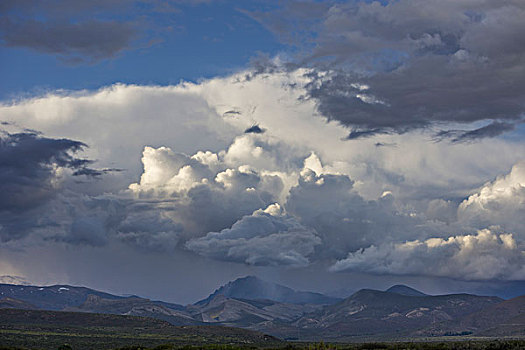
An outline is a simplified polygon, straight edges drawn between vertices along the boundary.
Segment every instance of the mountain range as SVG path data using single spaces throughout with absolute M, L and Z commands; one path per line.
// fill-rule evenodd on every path
M 216 290 L 205 299 L 186 306 L 133 296 L 123 297 L 87 288 L 62 285 L 44 287 L 20 285 L 0 284 L 0 308 L 31 309 L 140 316 L 163 320 L 175 325 L 216 325 L 238 327 L 258 331 L 284 339 L 345 341 L 363 339 L 397 339 L 440 336 L 525 336 L 525 296 L 504 300 L 498 297 L 467 294 L 456 294 L 432 296 L 407 286 L 397 285 L 383 291 L 363 289 L 344 299 L 335 298 L 318 293 L 297 291 L 285 286 L 265 281 L 253 276 L 247 276 L 225 284 Z

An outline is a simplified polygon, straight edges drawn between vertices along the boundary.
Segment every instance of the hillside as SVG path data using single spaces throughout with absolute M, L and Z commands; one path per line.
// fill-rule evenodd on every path
M 108 299 L 93 295 L 88 295 L 86 301 L 77 307 L 69 307 L 64 309 L 64 311 L 71 311 L 125 315 L 151 317 L 167 321 L 174 325 L 194 325 L 199 323 L 190 316 L 184 309 L 180 310 L 179 308 L 175 309 L 168 307 L 171 304 L 152 301 L 148 299 L 137 297 L 133 297 L 117 299 Z
M 19 309 L 38 309 L 37 307 L 27 302 L 20 300 L 8 297 L 5 297 L 0 299 L 0 309 L 10 308 Z
M 41 309 L 50 310 L 62 310 L 68 307 L 78 306 L 87 300 L 88 295 L 95 295 L 107 299 L 125 299 L 125 297 L 118 296 L 103 292 L 84 287 L 76 287 L 67 285 L 39 286 L 0 284 L 0 297 L 8 297 L 27 302 Z
M 373 335 L 378 336 L 409 336 L 412 332 L 435 323 L 453 320 L 501 302 L 502 299 L 495 297 L 483 297 L 465 294 L 417 297 L 373 290 L 361 290 L 338 304 L 326 307 L 322 311 L 305 316 L 296 321 L 294 325 L 303 330 L 307 330 L 306 334 L 317 336 L 322 335 L 326 339 L 332 339 L 358 337 Z
M 188 312 L 190 312 L 194 318 L 202 322 L 222 324 L 230 326 L 253 328 L 258 329 L 269 322 L 275 321 L 285 323 L 289 323 L 308 313 L 322 309 L 322 305 L 302 305 L 281 303 L 269 300 L 254 300 L 229 298 L 221 294 L 218 294 L 205 303 L 197 304 L 187 307 Z
M 209 326 L 191 326 L 177 327 L 163 321 L 150 318 L 101 314 L 30 310 L 0 309 L 0 346 L 19 346 L 43 349 L 57 349 L 60 345 L 65 343 L 74 344 L 74 348 L 78 350 L 87 349 L 110 349 L 137 344 L 145 346 L 152 346 L 168 343 L 184 345 L 189 344 L 195 345 L 204 344 L 239 344 L 257 346 L 274 346 L 280 344 L 280 341 L 270 336 L 257 332 L 236 328 Z
M 436 324 L 418 333 L 425 335 L 438 336 L 452 334 L 470 334 L 495 337 L 504 336 L 510 336 L 518 334 L 525 335 L 525 295 L 495 304 L 476 312 L 464 316 L 450 322 Z

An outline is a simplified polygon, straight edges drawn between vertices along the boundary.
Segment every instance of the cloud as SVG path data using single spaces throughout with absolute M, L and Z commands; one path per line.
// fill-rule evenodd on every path
M 506 138 L 483 139 L 478 142 L 431 143 L 436 131 L 411 131 L 356 138 L 350 143 L 343 140 L 350 132 L 337 122 L 330 122 L 317 113 L 315 101 L 301 98 L 312 82 L 307 69 L 254 75 L 246 80 L 251 70 L 195 83 L 181 83 L 173 86 L 136 86 L 119 84 L 94 91 L 59 92 L 0 106 L 0 119 L 11 124 L 4 126 L 28 125 L 52 137 L 82 140 L 91 147 L 83 153 L 103 169 L 126 169 L 120 172 L 111 172 L 95 181 L 78 181 L 77 169 L 66 169 L 61 192 L 17 221 L 19 236 L 7 235 L 10 245 L 68 247 L 108 252 L 124 246 L 138 254 L 154 252 L 159 255 L 214 257 L 208 245 L 200 252 L 184 249 L 186 244 L 208 236 L 210 232 L 220 233 L 276 202 L 291 219 L 310 233 L 267 234 L 251 239 L 249 246 L 235 240 L 231 247 L 221 241 L 222 253 L 215 259 L 235 261 L 240 269 L 251 266 L 303 266 L 308 264 L 321 267 L 369 246 L 455 235 L 457 232 L 472 232 L 498 223 L 519 245 L 523 230 L 501 222 L 463 220 L 457 211 L 460 201 L 473 194 L 473 190 L 515 164 L 525 149 L 521 141 Z M 274 254 L 277 239 L 283 239 L 283 247 L 295 241 L 302 249 L 295 257 Z M 264 125 L 266 133 L 244 133 L 252 125 Z M 372 96 L 367 87 L 354 84 L 355 93 Z M 14 216 L 2 216 L 4 235 Z M 238 253 L 233 258 L 224 258 L 225 246 Z M 376 143 L 395 147 L 376 147 Z
M 28 238 L 40 242 L 44 240 L 99 247 L 106 245 L 112 239 L 120 233 L 122 239 L 133 243 L 132 235 L 144 235 L 145 226 L 151 225 L 148 230 L 153 240 L 156 234 L 171 232 L 165 219 L 158 218 L 158 213 L 150 213 L 141 208 L 143 221 L 139 222 L 135 221 L 137 227 L 135 231 L 129 230 L 129 222 L 137 215 L 133 206 L 128 205 L 125 197 L 112 195 L 90 196 L 75 191 L 75 180 L 81 176 L 101 180 L 100 175 L 111 173 L 112 169 L 95 169 L 88 167 L 94 162 L 86 158 L 80 158 L 75 155 L 87 147 L 84 143 L 66 138 L 50 138 L 36 132 L 27 132 L 21 133 L 3 133 L 0 138 L 0 190 L 5 194 L 0 201 L 0 240 L 6 242 Z
M 54 55 L 64 62 L 70 64 L 93 64 L 105 59 L 115 58 L 125 50 L 144 48 L 161 41 L 165 34 L 173 30 L 173 15 L 180 12 L 179 5 L 191 4 L 196 1 L 186 1 L 182 2 L 138 0 L 134 1 L 122 0 L 103 0 L 85 1 L 80 0 L 18 1 L 5 0 L 0 6 L 0 45 L 9 48 L 26 48 L 42 53 Z
M 0 203 L 0 211 L 7 211 L 14 212 L 27 210 L 42 204 L 55 194 L 59 186 L 60 172 L 64 169 L 79 171 L 87 170 L 92 161 L 88 159 L 76 158 L 75 153 L 87 147 L 84 143 L 65 138 L 60 139 L 48 138 L 33 132 L 6 134 L 0 135 L 0 191 L 4 194 Z
M 21 285 L 30 285 L 31 283 L 27 281 L 24 277 L 18 276 L 7 275 L 3 275 L 1 276 L 0 277 L 0 283 L 4 284 Z
M 468 142 L 475 141 L 482 138 L 489 137 L 495 137 L 500 135 L 506 132 L 511 131 L 515 129 L 516 125 L 511 123 L 493 122 L 489 124 L 480 128 L 468 131 L 449 130 L 440 132 L 436 134 L 436 139 L 439 140 L 446 138 L 451 138 L 452 142 Z
M 381 129 L 377 128 L 376 129 L 358 130 L 354 130 L 350 132 L 346 139 L 351 140 L 352 140 L 360 138 L 369 137 L 379 134 L 385 133 L 385 131 Z
M 260 134 L 265 132 L 264 128 L 263 130 L 259 125 L 255 125 L 250 127 L 245 130 L 245 133 L 253 133 Z
M 81 158 L 76 155 L 88 147 L 85 143 L 67 138 L 51 138 L 34 131 L 30 131 L 10 133 L 4 131 L 0 136 L 0 191 L 4 194 L 0 200 L 0 241 L 20 240 L 34 231 L 56 230 L 69 221 L 64 219 L 65 212 L 73 212 L 73 202 L 77 204 L 79 195 L 72 192 L 69 187 L 81 178 L 90 180 L 94 178 L 101 179 L 101 175 L 111 173 L 111 169 L 98 169 L 89 167 L 95 162 L 87 158 Z M 93 238 L 102 234 L 98 223 L 85 220 L 73 224 L 71 231 L 73 241 L 86 241 L 86 234 Z M 95 242 L 96 246 L 101 243 L 100 239 Z
M 471 195 L 460 204 L 458 210 L 458 214 L 459 220 L 467 224 L 477 227 L 489 225 L 499 225 L 508 230 L 512 230 L 519 233 L 518 237 L 520 241 L 525 241 L 525 226 L 523 219 L 525 212 L 525 162 L 522 161 L 513 166 L 510 172 L 504 176 L 500 176 L 493 181 L 484 185 L 478 192 Z
M 59 1 L 42 3 L 35 1 L 13 2 L 7 1 L 0 17 L 0 44 L 5 47 L 17 47 L 28 48 L 39 52 L 56 55 L 62 60 L 69 63 L 91 63 L 114 57 L 125 49 L 131 48 L 133 42 L 138 36 L 138 24 L 132 20 L 124 21 L 112 19 L 118 12 L 129 13 L 133 6 L 130 2 L 118 0 L 114 1 L 95 1 L 91 2 L 73 1 Z
M 483 229 L 472 235 L 453 236 L 446 238 L 432 238 L 422 241 L 408 241 L 404 243 L 387 243 L 376 246 L 372 246 L 349 254 L 347 258 L 338 261 L 331 267 L 331 271 L 339 272 L 344 271 L 357 271 L 376 274 L 411 275 L 418 275 L 446 277 L 468 280 L 489 280 L 493 279 L 508 280 L 519 280 L 525 278 L 525 252 L 522 247 L 518 246 L 512 234 L 506 233 L 497 233 L 492 229 Z
M 125 220 L 120 223 L 118 227 L 117 238 L 138 248 L 147 251 L 164 251 L 173 252 L 178 244 L 183 228 L 181 224 L 175 222 L 165 215 L 166 214 L 154 207 L 150 208 L 144 205 L 140 205 L 134 210 L 130 210 Z
M 241 160 L 245 151 L 256 164 L 259 157 L 263 157 L 266 152 L 262 147 L 249 142 L 250 147 L 243 148 L 239 154 L 234 146 L 239 139 L 237 139 L 229 149 L 218 154 L 200 151 L 192 156 L 177 153 L 166 147 L 155 148 L 145 147 L 143 154 L 144 171 L 139 182 L 129 185 L 130 193 L 136 199 L 162 201 L 164 209 L 170 212 L 170 218 L 184 227 L 184 234 L 186 238 L 229 227 L 239 218 L 276 201 L 281 195 L 284 188 L 283 181 L 278 174 L 261 172 Z M 247 136 L 240 136 L 241 140 Z
M 146 144 L 154 148 L 165 146 L 175 151 L 191 155 L 199 151 L 217 153 L 231 147 L 230 160 L 235 167 L 246 164 L 261 170 L 289 173 L 301 168 L 303 159 L 313 151 L 337 172 L 348 175 L 355 181 L 355 189 L 367 199 L 379 197 L 386 190 L 392 191 L 396 198 L 442 196 L 445 192 L 448 199 L 465 197 L 474 188 L 503 172 L 515 163 L 525 148 L 522 143 L 496 138 L 447 145 L 431 142 L 436 131 L 421 132 L 413 131 L 401 135 L 393 134 L 354 139 L 348 146 L 343 140 L 349 132 L 335 122 L 328 122 L 317 113 L 314 100 L 299 99 L 306 91 L 305 85 L 311 82 L 302 69 L 288 73 L 281 72 L 265 75 L 259 75 L 247 82 L 244 78 L 247 72 L 203 81 L 198 84 L 183 83 L 172 86 L 142 86 L 118 84 L 93 91 L 59 92 L 0 106 L 1 120 L 27 125 L 53 136 L 81 140 L 91 146 L 85 152 L 87 157 L 98 160 L 99 167 L 109 169 L 117 168 L 125 170 L 89 186 L 89 190 L 100 193 L 122 189 L 135 182 L 142 172 L 140 156 Z M 244 138 L 236 138 L 256 122 L 267 130 L 264 134 L 246 134 Z M 261 139 L 272 145 L 258 155 Z M 374 147 L 377 142 L 384 144 L 396 144 L 396 147 Z M 232 109 L 242 114 L 233 116 L 223 113 Z M 145 122 L 144 115 L 155 115 Z
M 79 245 L 103 246 L 103 245 L 107 244 L 107 229 L 99 219 L 95 217 L 84 216 L 75 219 L 72 224 L 69 234 L 64 239 L 64 241 L 72 244 Z
M 48 23 L 35 20 L 16 21 L 16 22 L 5 19 L 0 22 L 0 33 L 4 47 L 19 47 L 30 48 L 39 52 L 58 55 L 62 60 L 71 63 L 93 62 L 114 57 L 123 50 L 130 47 L 137 34 L 133 24 L 114 21 L 91 20 L 78 23 L 56 22 Z
M 398 208 L 391 192 L 385 192 L 378 198 L 371 200 L 364 199 L 354 188 L 354 182 L 347 175 L 330 173 L 322 164 L 316 155 L 312 154 L 305 162 L 305 166 L 302 171 L 297 185 L 291 188 L 285 207 L 288 212 L 300 219 L 301 223 L 315 229 L 323 240 L 323 250 L 319 252 L 321 258 L 339 258 L 345 255 L 350 250 L 356 249 L 396 237 L 406 237 L 417 235 L 416 225 L 421 223 L 418 219 L 411 217 L 408 212 L 404 212 L 403 208 Z
M 523 58 L 525 54 L 523 39 L 525 8 L 520 2 L 452 1 L 402 0 L 382 3 L 375 1 L 329 2 L 306 8 L 311 3 L 305 3 L 300 6 L 284 5 L 275 10 L 249 14 L 291 45 L 300 49 L 288 67 L 308 67 L 312 70 L 308 73 L 313 80 L 305 97 L 314 99 L 321 114 L 352 129 L 349 139 L 383 133 L 404 133 L 408 130 L 432 127 L 439 124 L 455 122 L 467 125 L 478 122 L 492 122 L 489 126 L 459 136 L 458 140 L 471 141 L 486 137 L 494 137 L 513 129 L 516 124 L 523 122 L 525 84 Z
M 256 211 L 251 215 L 244 216 L 231 227 L 218 232 L 210 232 L 206 236 L 188 241 L 185 246 L 198 254 L 220 260 L 239 262 L 254 265 L 305 266 L 309 264 L 308 256 L 314 252 L 314 248 L 321 243 L 321 239 L 316 235 L 315 231 L 303 226 L 292 217 L 286 215 L 278 204 L 273 204 L 264 210 L 260 209 Z

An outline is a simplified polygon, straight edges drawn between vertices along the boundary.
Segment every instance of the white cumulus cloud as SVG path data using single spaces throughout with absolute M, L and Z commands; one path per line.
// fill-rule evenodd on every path
M 485 185 L 478 192 L 473 194 L 461 203 L 458 210 L 458 216 L 461 221 L 475 226 L 492 225 L 496 224 L 513 231 L 519 233 L 520 240 L 525 240 L 525 197 L 525 162 L 522 161 L 513 166 L 510 172 L 504 176 L 500 176 L 492 182 Z
M 417 240 L 400 243 L 387 243 L 376 246 L 372 246 L 349 254 L 347 258 L 338 261 L 331 267 L 331 271 L 358 271 L 376 274 L 419 275 L 447 277 L 469 280 L 488 280 L 492 279 L 517 280 L 525 278 L 525 252 L 522 247 L 518 246 L 512 234 L 508 233 L 498 233 L 493 229 L 484 229 L 479 231 L 474 235 L 461 235 L 444 238 L 432 238 L 422 241 Z

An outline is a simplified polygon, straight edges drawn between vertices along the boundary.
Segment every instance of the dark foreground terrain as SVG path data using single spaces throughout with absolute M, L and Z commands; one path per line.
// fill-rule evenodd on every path
M 405 342 L 358 343 L 350 344 L 338 343 L 326 344 L 321 342 L 311 343 L 286 342 L 259 332 L 236 328 L 217 326 L 174 326 L 164 321 L 143 317 L 85 313 L 10 309 L 0 309 L 0 350 L 28 349 L 57 350 L 110 349 L 133 350 L 208 349 L 213 350 L 258 349 L 298 349 L 415 349 L 476 349 L 525 349 L 525 340 L 507 339 L 494 340 L 479 338 L 465 338 L 459 337 L 435 338 L 430 342 L 425 342 L 420 339 L 414 342 Z
M 58 349 L 62 344 L 70 344 L 74 350 L 91 349 L 110 349 L 134 346 L 154 347 L 163 344 L 172 344 L 173 346 L 219 344 L 256 347 L 279 347 L 284 343 L 276 338 L 258 332 L 237 328 L 214 326 L 174 326 L 165 321 L 142 317 L 100 314 L 64 312 L 32 310 L 0 309 L 0 348 Z

